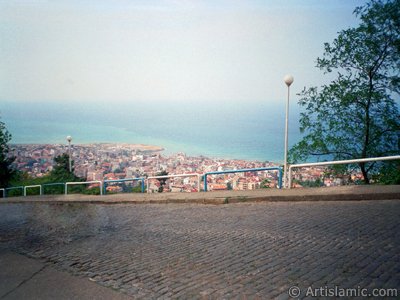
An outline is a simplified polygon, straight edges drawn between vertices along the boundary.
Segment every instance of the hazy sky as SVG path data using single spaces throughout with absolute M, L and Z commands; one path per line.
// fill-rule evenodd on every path
M 214 0 L 206 1 L 184 0 L 102 1 L 96 0 L 26 0 L 0 0 L 0 101 L 139 101 L 167 100 L 172 101 L 272 101 L 283 98 L 286 90 L 282 79 L 286 73 L 292 73 L 295 79 L 293 90 L 298 93 L 304 86 L 320 85 L 322 73 L 315 67 L 315 59 L 323 54 L 323 43 L 332 41 L 338 31 L 357 24 L 357 20 L 352 14 L 354 8 L 367 2 L 359 0 Z

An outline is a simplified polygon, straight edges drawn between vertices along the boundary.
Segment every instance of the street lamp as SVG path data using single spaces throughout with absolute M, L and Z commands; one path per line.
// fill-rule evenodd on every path
M 71 174 L 72 170 L 72 166 L 71 151 L 71 144 L 72 138 L 71 136 L 67 136 L 68 147 L 69 161 L 69 171 Z
M 287 75 L 284 77 L 284 81 L 288 88 L 287 97 L 286 107 L 285 124 L 285 140 L 284 159 L 284 188 L 288 188 L 287 183 L 288 176 L 287 175 L 287 170 L 288 172 L 287 166 L 288 146 L 288 125 L 289 105 L 290 85 L 293 83 L 294 79 L 292 75 Z

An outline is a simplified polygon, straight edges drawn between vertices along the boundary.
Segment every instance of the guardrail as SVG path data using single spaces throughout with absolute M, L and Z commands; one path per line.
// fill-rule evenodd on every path
M 308 163 L 290 165 L 288 174 L 289 178 L 289 182 L 288 187 L 290 189 L 292 185 L 292 170 L 293 168 L 297 168 L 315 166 L 337 165 L 338 164 L 350 164 L 366 162 L 381 161 L 396 160 L 400 160 L 400 155 L 395 156 L 379 157 L 372 158 L 354 159 L 350 160 L 330 161 L 326 162 Z
M 45 183 L 47 184 L 42 184 L 43 190 L 43 194 L 45 194 L 45 190 L 44 187 L 49 186 L 61 185 L 64 186 L 64 194 L 66 189 L 66 184 L 64 183 Z
M 21 195 L 23 195 L 24 186 L 16 186 L 18 187 L 13 187 L 5 188 L 4 195 L 4 199 L 7 195 L 7 191 L 17 189 L 21 189 Z
M 102 181 L 88 181 L 84 182 L 66 182 L 65 185 L 65 195 L 67 195 L 68 191 L 68 186 L 71 185 L 87 184 L 91 184 L 98 183 L 100 186 L 100 195 L 103 195 L 103 187 L 102 189 L 103 184 Z
M 27 194 L 27 189 L 30 188 L 35 188 L 39 187 L 39 194 L 42 195 L 42 186 L 40 185 L 30 185 L 28 186 L 24 186 L 24 195 L 26 198 Z
M 186 174 L 167 175 L 157 176 L 151 176 L 146 178 L 142 177 L 112 180 L 106 180 L 102 181 L 98 180 L 94 181 L 78 182 L 56 183 L 48 183 L 40 185 L 21 186 L 17 187 L 3 188 L 0 189 L 3 193 L 5 198 L 7 194 L 7 190 L 17 189 L 21 189 L 24 196 L 26 196 L 26 188 L 40 187 L 40 195 L 45 194 L 45 187 L 47 186 L 64 185 L 64 194 L 67 195 L 68 193 L 68 186 L 70 185 L 91 184 L 95 183 L 100 185 L 100 195 L 106 194 L 106 188 L 108 183 L 118 182 L 135 181 L 141 181 L 141 190 L 143 194 L 145 191 L 145 179 L 148 193 L 150 192 L 149 185 L 150 180 L 157 179 L 164 179 L 180 177 L 197 177 L 197 189 L 199 193 L 201 190 L 201 181 L 203 176 L 205 180 L 204 191 L 207 191 L 207 175 L 228 173 L 249 172 L 253 172 L 273 170 L 277 170 L 279 173 L 279 180 L 278 187 L 281 188 L 282 184 L 282 168 L 278 167 L 269 167 L 267 168 L 262 168 L 244 169 L 224 171 L 210 172 L 203 174 L 194 173 Z
M 103 193 L 106 194 L 106 189 L 107 183 L 119 182 L 134 181 L 141 181 L 141 192 L 144 193 L 145 187 L 145 182 L 144 184 L 145 178 L 141 177 L 142 178 L 130 178 L 126 179 L 110 180 L 104 180 L 103 189 L 104 190 Z
M 171 175 L 153 176 L 147 177 L 146 182 L 147 189 L 147 193 L 150 193 L 149 188 L 149 180 L 154 179 L 163 179 L 181 177 L 190 177 L 197 176 L 198 178 L 198 185 L 197 183 L 198 188 L 198 192 L 200 192 L 200 188 L 201 174 L 194 173 L 190 174 L 183 174 Z
M 249 172 L 268 171 L 278 171 L 278 188 L 281 189 L 282 185 L 282 168 L 278 167 L 267 167 L 265 168 L 258 168 L 248 169 L 230 170 L 222 171 L 208 172 L 203 175 L 204 185 L 204 191 L 207 192 L 207 176 L 210 175 L 224 174 L 231 173 L 238 173 Z
M 265 171 L 278 171 L 278 188 L 282 189 L 282 183 L 283 171 L 281 167 L 267 167 L 265 168 L 242 169 L 222 171 L 208 172 L 201 174 L 194 173 L 188 174 L 167 175 L 159 176 L 151 176 L 146 178 L 142 177 L 138 178 L 133 178 L 114 180 L 108 180 L 102 181 L 98 180 L 94 181 L 58 183 L 48 183 L 40 185 L 33 185 L 4 188 L 0 188 L 0 191 L 3 191 L 3 198 L 7 197 L 7 192 L 16 189 L 21 189 L 21 194 L 25 196 L 28 188 L 40 187 L 40 195 L 44 194 L 44 186 L 64 185 L 64 192 L 66 196 L 68 193 L 68 185 L 93 184 L 99 184 L 100 191 L 100 195 L 106 194 L 106 187 L 107 183 L 115 182 L 136 181 L 141 181 L 141 189 L 143 194 L 145 186 L 145 181 L 146 179 L 147 191 L 149 194 L 149 181 L 153 179 L 164 179 L 180 177 L 189 177 L 196 176 L 198 179 L 197 184 L 198 192 L 201 192 L 201 182 L 202 176 L 204 181 L 204 191 L 207 192 L 207 175 L 214 175 L 232 173 L 254 172 Z M 400 160 L 400 155 L 395 156 L 380 157 L 359 159 L 334 161 L 311 163 L 296 164 L 290 165 L 288 174 L 289 180 L 289 184 L 288 188 L 290 189 L 292 185 L 292 173 L 294 168 L 317 166 L 321 166 L 343 164 L 350 164 L 366 162 L 396 160 Z

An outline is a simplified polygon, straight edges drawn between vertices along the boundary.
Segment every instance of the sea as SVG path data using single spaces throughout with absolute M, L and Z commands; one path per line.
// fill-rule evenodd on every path
M 1 101 L 0 106 L 0 119 L 12 135 L 11 144 L 67 144 L 66 137 L 71 135 L 73 144 L 104 143 L 125 143 L 154 145 L 163 147 L 165 155 L 182 152 L 192 156 L 205 156 L 215 158 L 267 161 L 281 163 L 284 157 L 285 101 L 257 101 L 235 102 L 210 101 L 188 102 L 160 101 L 156 102 L 136 101 L 129 102 L 105 101 L 100 102 L 70 101 L 25 101 Z M 299 128 L 300 109 L 295 103 L 291 103 L 289 117 L 289 148 L 301 139 Z

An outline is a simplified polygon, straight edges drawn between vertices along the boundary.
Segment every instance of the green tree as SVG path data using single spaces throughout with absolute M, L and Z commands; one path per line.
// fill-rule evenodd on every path
M 265 179 L 261 182 L 260 187 L 260 188 L 265 189 L 270 188 L 269 183 L 270 185 L 270 181 L 269 179 Z
M 364 6 L 357 8 L 354 12 L 360 19 L 360 26 L 339 32 L 338 37 L 330 44 L 326 42 L 323 57 L 317 59 L 317 67 L 335 78 L 330 84 L 323 85 L 320 90 L 316 87 L 306 88 L 299 94 L 300 98 L 299 104 L 303 109 L 300 120 L 300 130 L 305 133 L 304 138 L 290 150 L 290 161 L 305 160 L 313 156 L 320 158 L 325 157 L 336 160 L 386 156 L 400 154 L 400 117 L 394 97 L 399 95 L 400 89 L 400 0 L 382 1 L 372 0 Z M 376 163 L 361 163 L 357 166 L 361 169 L 365 183 L 369 183 L 370 172 L 376 167 Z
M 142 193 L 142 189 L 141 184 L 134 186 L 131 191 L 134 193 Z
M 74 175 L 74 161 L 71 162 L 72 168 L 71 173 L 69 170 L 69 155 L 66 153 L 58 156 L 54 158 L 55 165 L 49 176 L 47 177 L 50 182 L 58 182 L 62 183 L 69 182 L 77 182 L 84 181 L 84 179 Z M 96 188 L 97 189 L 86 189 L 86 187 L 81 185 L 76 186 L 69 187 L 69 192 L 72 193 L 98 194 L 100 194 L 100 190 Z M 51 192 L 57 193 L 60 188 L 55 186 Z
M 12 165 L 15 159 L 15 157 L 9 155 L 9 146 L 8 144 L 12 137 L 8 131 L 6 127 L 4 122 L 0 121 L 0 187 L 7 187 L 9 184 L 15 173 L 15 170 Z
M 160 184 L 160 186 L 158 190 L 159 193 L 162 193 L 164 189 L 164 186 L 166 183 L 167 178 L 160 178 L 156 180 L 160 181 L 159 182 Z M 164 176 L 168 175 L 168 172 L 164 170 L 156 174 L 156 176 Z
M 391 162 L 386 162 L 382 167 L 380 170 L 379 174 L 374 178 L 377 182 L 384 184 L 400 184 L 400 161 L 395 161 Z
M 74 172 L 73 161 L 72 162 L 72 170 L 70 173 L 69 168 L 69 155 L 65 153 L 63 154 L 58 156 L 54 158 L 55 165 L 51 173 L 50 172 L 50 177 L 53 181 L 60 182 L 74 181 L 78 181 L 81 179 L 77 177 L 76 177 L 73 172 Z

